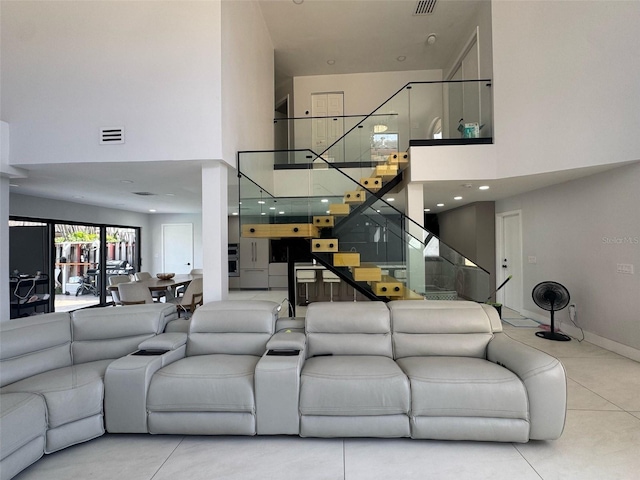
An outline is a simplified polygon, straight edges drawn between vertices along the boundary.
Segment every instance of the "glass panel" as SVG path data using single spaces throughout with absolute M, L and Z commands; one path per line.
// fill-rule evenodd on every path
M 54 224 L 55 240 L 55 259 L 54 276 L 56 292 L 55 301 L 55 311 L 69 311 L 93 305 L 99 304 L 100 300 L 99 268 L 100 254 L 100 229 L 94 226 L 61 224 Z
M 103 287 L 107 301 L 112 301 L 111 294 L 106 290 L 110 277 L 121 275 L 129 275 L 133 280 L 133 275 L 137 270 L 138 260 L 139 256 L 137 240 L 137 230 L 133 228 L 113 227 L 106 227 L 106 283 Z

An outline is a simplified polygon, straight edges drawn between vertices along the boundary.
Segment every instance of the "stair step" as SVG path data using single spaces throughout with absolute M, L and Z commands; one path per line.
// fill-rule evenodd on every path
M 367 188 L 368 190 L 373 191 L 377 191 L 381 189 L 383 184 L 383 182 L 382 178 L 376 177 L 371 177 L 369 178 L 361 178 L 360 180 L 360 184 Z
M 329 215 L 325 216 L 313 216 L 313 224 L 318 227 L 322 228 L 327 227 L 331 227 L 335 226 L 335 217 L 332 215 Z
M 379 177 L 386 178 L 392 178 L 396 176 L 398 172 L 398 165 L 377 165 L 375 169 L 374 175 Z
M 360 253 L 354 252 L 341 252 L 339 253 L 335 253 L 333 257 L 333 265 L 336 267 L 356 267 L 360 266 Z
M 394 153 L 390 155 L 389 156 L 387 160 L 387 164 L 392 165 L 403 165 L 408 164 L 409 160 L 409 157 L 408 153 L 404 152 L 405 153 Z
M 350 211 L 350 205 L 348 204 L 330 204 L 329 207 L 329 211 L 330 215 L 335 216 L 342 216 L 349 215 Z
M 246 224 L 242 226 L 242 236 L 256 238 L 271 238 L 273 239 L 291 237 L 310 238 L 318 237 L 320 229 L 312 224 Z
M 373 282 L 372 281 L 371 286 L 374 293 L 379 296 L 396 297 L 403 297 L 405 289 L 403 283 L 399 281 L 393 277 L 388 275 L 382 275 L 381 281 Z
M 314 238 L 311 242 L 311 252 L 338 252 L 338 239 Z
M 400 298 L 398 299 L 405 300 L 425 300 L 425 298 L 421 295 L 405 287 L 404 291 L 404 295 Z
M 345 193 L 344 197 L 344 201 L 346 204 L 353 203 L 361 203 L 365 201 L 366 199 L 366 195 L 365 191 L 349 191 Z
M 354 280 L 356 281 L 377 282 L 381 280 L 382 276 L 381 269 L 375 266 L 362 266 L 358 267 L 354 267 L 352 270 Z

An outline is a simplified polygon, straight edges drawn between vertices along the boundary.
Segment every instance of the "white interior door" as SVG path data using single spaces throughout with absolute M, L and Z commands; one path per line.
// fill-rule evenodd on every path
M 497 301 L 507 307 L 520 313 L 523 307 L 523 281 L 522 277 L 523 273 L 522 252 L 522 234 L 521 215 L 519 210 L 512 212 L 508 212 L 498 215 L 496 225 L 497 226 L 498 254 L 497 258 L 498 264 L 498 285 L 505 281 L 511 274 L 511 279 L 497 294 Z
M 316 93 L 311 95 L 311 101 L 312 107 L 311 114 L 313 118 L 312 122 L 312 143 L 314 151 L 319 154 L 323 153 L 328 147 L 341 138 L 344 132 L 344 93 Z M 324 158 L 330 157 L 334 161 L 342 161 L 342 157 L 340 153 L 342 150 L 339 145 L 335 150 L 327 153 Z
M 163 272 L 170 272 L 178 274 L 188 274 L 193 267 L 193 224 L 162 224 L 162 238 Z

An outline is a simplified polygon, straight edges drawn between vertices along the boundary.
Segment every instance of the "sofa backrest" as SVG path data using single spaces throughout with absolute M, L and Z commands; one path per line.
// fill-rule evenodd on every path
M 389 312 L 383 302 L 319 302 L 310 304 L 307 310 L 305 322 L 305 329 L 307 336 L 307 351 L 309 357 L 321 355 L 368 355 L 392 357 L 391 333 Z
M 393 301 L 386 304 L 390 310 L 395 358 L 418 356 L 459 356 L 485 358 L 487 346 L 495 331 L 501 331 L 500 320 L 493 307 L 466 301 Z
M 51 313 L 18 319 L 2 323 L 0 327 L 0 387 L 4 386 L 43 372 L 72 365 L 71 348 L 71 325 L 69 313 Z
M 215 354 L 262 355 L 266 350 L 266 343 L 274 333 L 280 304 L 268 301 L 217 301 L 205 304 L 197 309 L 192 316 L 189 328 L 187 347 L 187 356 Z
M 165 327 L 168 322 L 177 318 L 176 306 L 172 304 L 157 303 L 112 307 L 107 307 L 77 310 L 71 313 L 72 331 L 72 356 L 74 364 L 84 363 L 92 361 L 121 358 L 137 350 L 140 343 L 145 340 L 163 332 Z

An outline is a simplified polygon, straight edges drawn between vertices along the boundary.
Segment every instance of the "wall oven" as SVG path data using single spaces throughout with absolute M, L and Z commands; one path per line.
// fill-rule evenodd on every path
M 228 265 L 229 277 L 239 277 L 240 274 L 239 269 L 239 244 L 229 244 L 228 249 Z

